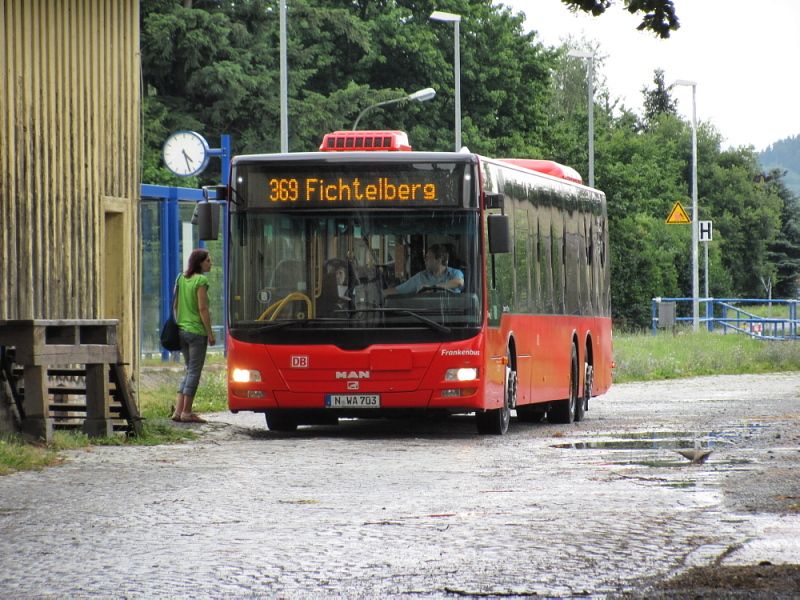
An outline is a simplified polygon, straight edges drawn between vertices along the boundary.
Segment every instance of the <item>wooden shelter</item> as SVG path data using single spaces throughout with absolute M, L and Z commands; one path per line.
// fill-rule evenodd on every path
M 139 275 L 138 226 L 140 138 L 139 0 L 0 0 L 0 321 L 43 319 L 118 320 L 117 341 L 122 360 L 134 375 L 138 366 Z

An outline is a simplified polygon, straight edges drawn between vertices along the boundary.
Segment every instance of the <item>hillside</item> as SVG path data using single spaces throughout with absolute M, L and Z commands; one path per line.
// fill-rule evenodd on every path
M 765 171 L 773 168 L 777 168 L 788 171 L 784 180 L 788 188 L 792 190 L 794 194 L 800 196 L 800 135 L 785 138 L 774 143 L 759 154 L 759 160 Z

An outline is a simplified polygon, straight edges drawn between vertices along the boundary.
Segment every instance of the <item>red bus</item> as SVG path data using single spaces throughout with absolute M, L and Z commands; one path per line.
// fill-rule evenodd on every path
M 413 152 L 403 132 L 345 131 L 326 135 L 319 152 L 239 156 L 232 159 L 230 188 L 223 193 L 229 201 L 228 392 L 230 410 L 264 412 L 269 429 L 289 432 L 304 424 L 336 423 L 340 417 L 392 417 L 417 412 L 436 414 L 474 413 L 480 434 L 505 434 L 513 410 L 520 421 L 574 422 L 583 418 L 590 397 L 604 393 L 611 385 L 612 353 L 607 215 L 604 193 L 579 184 L 581 178 L 571 169 L 546 161 L 491 159 L 467 152 Z M 405 282 L 426 269 L 426 255 L 446 264 L 453 285 L 415 287 Z

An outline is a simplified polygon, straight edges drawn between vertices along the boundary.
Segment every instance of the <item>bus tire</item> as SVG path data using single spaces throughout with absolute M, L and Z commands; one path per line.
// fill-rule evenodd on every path
M 265 413 L 266 423 L 269 430 L 274 431 L 291 432 L 296 431 L 298 424 L 296 419 L 287 411 L 278 409 L 276 410 L 266 410 Z
M 478 433 L 484 435 L 503 435 L 507 432 L 510 420 L 511 407 L 515 405 L 516 400 L 517 380 L 517 372 L 511 368 L 510 358 L 505 370 L 504 395 L 504 401 L 502 406 L 497 409 L 492 409 L 476 413 L 476 422 Z
M 583 420 L 585 416 L 585 412 L 587 404 L 586 389 L 587 378 L 591 378 L 591 368 L 588 362 L 588 355 L 585 354 L 583 364 L 583 386 L 579 388 L 581 393 L 577 395 L 575 407 L 575 422 L 579 422 Z
M 572 348 L 570 373 L 569 390 L 569 398 L 552 403 L 552 410 L 548 413 L 551 423 L 570 424 L 576 420 L 577 405 L 579 401 L 578 396 L 579 381 L 578 372 L 578 360 L 576 347 L 573 343 Z
M 583 401 L 584 412 L 589 411 L 589 401 L 591 398 L 593 383 L 594 370 L 593 365 L 587 362 L 585 365 L 584 386 Z

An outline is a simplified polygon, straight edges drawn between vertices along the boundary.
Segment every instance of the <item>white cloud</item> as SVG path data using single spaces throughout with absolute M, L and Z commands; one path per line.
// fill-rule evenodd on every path
M 800 77 L 797 64 L 800 57 L 800 3 L 796 0 L 674 0 L 681 27 L 664 41 L 651 33 L 635 30 L 640 19 L 624 10 L 620 0 L 603 16 L 595 17 L 581 13 L 574 16 L 560 0 L 503 0 L 502 4 L 526 15 L 526 29 L 537 31 L 545 45 L 556 45 L 568 36 L 597 41 L 606 58 L 603 70 L 612 97 L 620 97 L 626 106 L 641 112 L 642 87 L 652 87 L 654 69 L 664 69 L 666 83 L 681 79 L 697 81 L 697 120 L 712 122 L 729 146 L 751 145 L 760 150 L 780 139 L 800 133 Z M 687 119 L 691 119 L 691 90 L 677 87 L 674 92 L 680 111 Z

